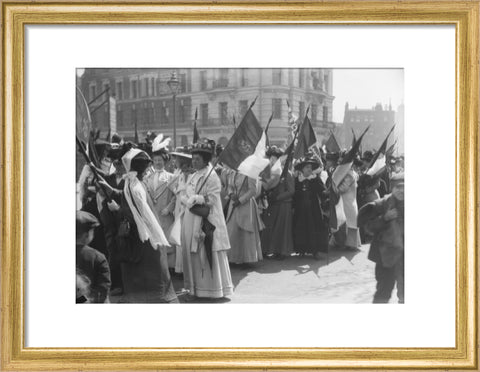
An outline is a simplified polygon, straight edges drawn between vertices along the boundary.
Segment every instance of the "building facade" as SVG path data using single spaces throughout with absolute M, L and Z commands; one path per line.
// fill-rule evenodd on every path
M 101 94 L 108 88 L 109 94 L 116 100 L 116 131 L 125 139 L 134 139 L 136 126 L 140 140 L 144 139 L 146 132 L 151 131 L 173 137 L 174 119 L 177 134 L 176 138 L 177 146 L 192 143 L 195 110 L 198 110 L 197 126 L 201 137 L 207 137 L 226 145 L 234 130 L 234 118 L 237 126 L 253 100 L 257 97 L 253 110 L 262 127 L 266 126 L 269 118 L 273 113 L 273 119 L 269 129 L 270 143 L 283 144 L 288 136 L 288 100 L 295 115 L 302 118 L 310 104 L 309 116 L 319 139 L 325 137 L 335 126 L 332 120 L 332 106 L 334 98 L 332 94 L 333 69 L 259 69 L 255 68 L 175 69 L 105 69 L 85 69 L 80 81 L 81 89 L 90 107 L 94 126 L 106 135 L 108 131 L 111 114 L 108 103 L 101 105 L 106 99 L 106 94 Z M 175 115 L 173 115 L 173 95 L 167 83 L 174 71 L 180 82 L 179 90 L 175 100 Z
M 378 150 L 390 130 L 395 123 L 395 111 L 393 111 L 391 105 L 383 105 L 378 103 L 370 109 L 349 108 L 348 101 L 345 106 L 345 110 L 343 126 L 343 147 L 347 148 L 351 145 L 354 132 L 357 139 L 365 129 L 370 126 L 369 130 L 365 135 L 362 141 L 362 150 Z M 388 145 L 392 145 L 401 132 L 403 145 L 403 122 L 402 128 L 396 127 L 393 133 L 390 135 Z

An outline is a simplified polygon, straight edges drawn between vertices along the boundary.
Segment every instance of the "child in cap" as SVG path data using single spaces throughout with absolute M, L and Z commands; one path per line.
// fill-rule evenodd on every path
M 404 303 L 404 173 L 397 173 L 390 178 L 391 193 L 382 198 L 366 204 L 360 210 L 358 217 L 358 223 L 373 235 L 368 258 L 372 261 L 376 263 L 375 270 L 375 276 L 377 283 L 376 290 L 373 301 L 375 303 L 388 303 L 395 285 L 397 288 L 398 303 Z
M 104 255 L 88 245 L 94 238 L 94 228 L 100 225 L 96 217 L 89 213 L 84 211 L 76 211 L 76 262 L 77 274 L 84 275 L 90 282 L 90 290 L 88 296 L 88 302 L 99 303 L 107 302 L 108 294 L 111 285 L 109 265 Z

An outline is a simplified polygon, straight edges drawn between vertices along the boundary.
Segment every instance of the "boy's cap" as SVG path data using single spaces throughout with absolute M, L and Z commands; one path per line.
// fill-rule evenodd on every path
M 84 231 L 82 232 L 88 231 L 100 225 L 100 224 L 97 218 L 91 214 L 87 212 L 83 211 L 76 211 L 76 226 L 77 232 L 80 231 Z

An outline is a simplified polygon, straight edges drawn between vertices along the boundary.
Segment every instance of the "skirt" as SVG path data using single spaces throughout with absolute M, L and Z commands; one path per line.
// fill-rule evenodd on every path
M 182 232 L 182 245 L 183 263 L 184 285 L 185 289 L 189 290 L 191 294 L 198 297 L 213 298 L 222 298 L 233 294 L 233 285 L 226 251 L 216 251 L 212 252 L 212 261 L 211 266 L 207 259 L 204 245 L 200 242 L 197 252 L 191 252 L 192 243 L 194 236 L 197 232 L 193 231 L 194 219 L 199 217 L 194 215 L 187 210 L 184 216 Z

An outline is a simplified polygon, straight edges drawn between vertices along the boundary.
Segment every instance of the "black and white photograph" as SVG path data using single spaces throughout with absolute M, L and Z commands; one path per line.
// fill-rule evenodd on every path
M 96 303 L 267 304 L 315 304 L 405 303 L 404 276 L 404 116 L 404 70 L 399 68 L 76 68 L 76 150 L 76 194 L 76 304 Z

